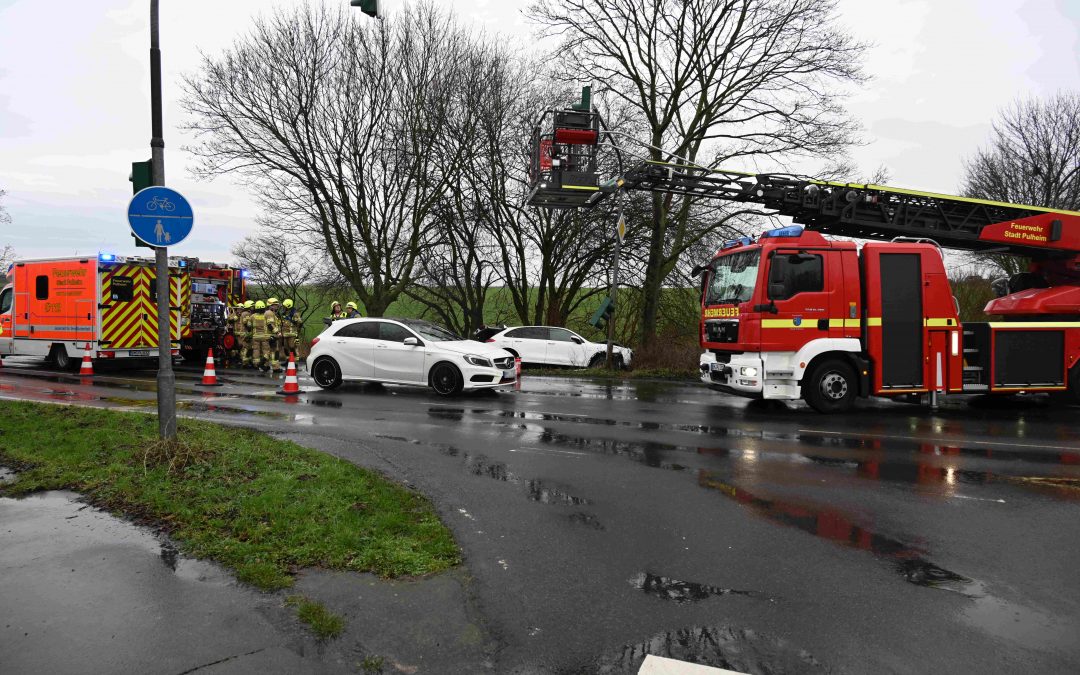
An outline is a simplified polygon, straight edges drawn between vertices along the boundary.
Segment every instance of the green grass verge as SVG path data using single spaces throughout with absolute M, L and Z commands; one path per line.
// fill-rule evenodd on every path
M 0 486 L 0 494 L 15 495 L 50 489 L 70 489 L 83 493 L 93 503 L 140 522 L 162 526 L 187 554 L 217 561 L 234 570 L 238 579 L 267 590 L 291 586 L 293 571 L 305 567 L 373 572 L 384 577 L 423 575 L 441 571 L 460 563 L 460 551 L 426 498 L 345 461 L 258 432 L 181 419 L 178 448 L 166 448 L 157 438 L 157 419 L 152 415 L 0 400 L 0 462 L 21 469 L 15 482 Z
M 331 612 L 320 603 L 298 595 L 294 595 L 286 598 L 286 604 L 295 607 L 299 620 L 308 625 L 318 638 L 324 640 L 336 638 L 344 631 L 345 625 L 344 618 Z

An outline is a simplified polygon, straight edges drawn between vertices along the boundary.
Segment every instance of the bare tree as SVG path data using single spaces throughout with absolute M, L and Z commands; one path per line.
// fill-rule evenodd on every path
M 249 282 L 257 286 L 266 297 L 291 298 L 294 302 L 294 308 L 305 324 L 310 317 L 329 315 L 331 299 L 339 296 L 345 289 L 345 285 L 325 255 L 310 243 L 281 237 L 269 231 L 262 234 L 249 236 L 234 246 L 232 252 L 241 267 L 248 271 Z
M 6 277 L 8 270 L 11 265 L 17 258 L 14 247 L 10 245 L 4 245 L 0 250 L 0 280 Z
M 11 223 L 11 216 L 4 207 L 2 203 L 0 203 L 0 219 L 0 224 L 7 224 Z M 6 195 L 6 191 L 0 188 L 0 201 L 1 202 Z
M 990 143 L 965 161 L 961 193 L 966 196 L 1005 202 L 1076 211 L 1080 210 L 1080 93 L 1063 92 L 1044 100 L 1033 99 L 1017 101 L 1000 112 L 994 124 Z M 988 263 L 1009 276 L 1027 270 L 1027 260 L 1004 254 L 986 254 L 977 257 L 980 262 Z
M 448 124 L 459 104 L 467 36 L 429 2 L 396 14 L 394 19 L 375 22 L 357 20 L 344 8 L 310 7 L 284 10 L 256 23 L 251 33 L 218 58 L 205 57 L 199 74 L 187 78 L 184 105 L 191 115 L 189 127 L 201 140 L 192 150 L 202 158 L 195 175 L 208 178 L 232 172 L 257 190 L 275 231 L 319 238 L 337 270 L 353 288 L 371 315 L 379 316 L 410 285 L 423 232 L 441 195 L 458 174 L 461 145 L 453 141 Z
M 863 81 L 859 63 L 864 48 L 837 25 L 835 0 L 563 0 L 545 0 L 532 5 L 529 16 L 562 39 L 556 55 L 565 81 L 594 80 L 601 92 L 637 110 L 652 160 L 683 162 L 712 168 L 733 162 L 744 164 L 807 155 L 826 158 L 840 155 L 853 140 L 857 128 L 840 106 L 846 85 Z M 645 343 L 655 338 L 661 288 L 685 250 L 710 233 L 722 231 L 731 218 L 743 214 L 734 208 L 718 218 L 695 218 L 695 200 L 657 194 L 652 196 L 652 211 L 643 292 L 641 331 Z

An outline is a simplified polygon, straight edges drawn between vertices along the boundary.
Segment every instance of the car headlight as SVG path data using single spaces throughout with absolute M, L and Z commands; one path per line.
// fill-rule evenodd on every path
M 740 367 L 740 375 L 748 377 L 756 377 L 758 374 L 758 369 L 755 367 Z
M 465 355 L 464 358 L 470 364 L 481 367 L 493 368 L 493 364 L 488 358 L 476 355 Z

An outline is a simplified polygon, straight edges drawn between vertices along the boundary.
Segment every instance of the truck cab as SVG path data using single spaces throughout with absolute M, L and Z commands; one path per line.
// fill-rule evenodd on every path
M 944 389 L 962 387 L 963 367 L 958 348 L 950 350 L 950 345 L 959 340 L 959 324 L 940 251 L 934 244 L 922 242 L 867 243 L 860 252 L 854 242 L 832 240 L 796 225 L 767 231 L 755 240 L 747 238 L 726 242 L 702 273 L 701 379 L 717 390 L 749 397 L 772 399 L 804 399 L 817 410 L 832 412 L 847 409 L 858 396 L 923 393 L 939 382 Z M 929 357 L 935 348 L 942 358 L 939 363 Z

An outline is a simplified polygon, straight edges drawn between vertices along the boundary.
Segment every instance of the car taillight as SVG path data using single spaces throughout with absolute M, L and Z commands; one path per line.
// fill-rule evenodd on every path
M 312 339 L 311 344 L 312 347 L 316 345 L 319 342 L 320 338 L 318 337 L 316 337 Z
M 106 358 L 108 359 L 115 358 L 115 352 L 111 351 L 101 351 L 97 353 L 99 358 Z
M 488 339 L 484 341 L 487 343 L 495 343 L 496 341 L 495 339 L 491 338 Z

